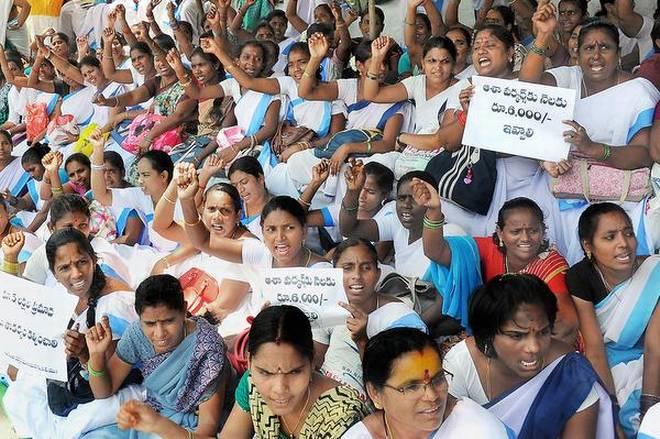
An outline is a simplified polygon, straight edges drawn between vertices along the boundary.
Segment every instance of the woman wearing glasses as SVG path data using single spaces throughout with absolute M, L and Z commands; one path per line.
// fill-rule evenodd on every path
M 482 405 L 514 431 L 518 439 L 555 438 L 614 439 L 614 420 L 611 400 L 588 361 L 569 345 L 551 337 L 557 313 L 557 301 L 545 282 L 535 276 L 527 274 L 505 274 L 492 279 L 476 292 L 471 300 L 468 318 L 474 336 L 454 346 L 446 355 L 445 367 L 448 372 L 449 392 L 452 396 L 469 398 Z
M 456 399 L 448 395 L 448 385 L 442 365 L 441 354 L 435 341 L 428 335 L 417 329 L 409 328 L 394 328 L 382 332 L 370 339 L 367 344 L 363 361 L 363 376 L 367 391 L 376 408 L 375 412 L 346 432 L 342 439 L 420 439 L 454 437 L 487 437 L 491 439 L 505 439 L 510 437 L 504 424 L 482 407 L 468 399 Z

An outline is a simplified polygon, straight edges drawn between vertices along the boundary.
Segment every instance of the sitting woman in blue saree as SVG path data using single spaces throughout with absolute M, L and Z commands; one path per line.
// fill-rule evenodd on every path
M 551 337 L 557 313 L 557 301 L 547 284 L 535 276 L 527 274 L 506 274 L 493 278 L 475 293 L 471 300 L 468 316 L 473 335 L 453 347 L 445 357 L 444 366 L 449 373 L 449 393 L 456 397 L 467 397 L 482 405 L 513 430 L 519 439 L 558 438 L 615 439 L 613 405 L 607 391 L 589 362 L 569 345 Z
M 189 431 L 201 436 L 214 436 L 219 429 L 224 403 L 226 384 L 230 369 L 225 357 L 224 343 L 214 327 L 201 318 L 186 318 L 186 306 L 181 285 L 177 279 L 169 275 L 156 275 L 145 279 L 136 290 L 135 307 L 140 319 L 129 326 L 117 345 L 115 353 L 107 360 L 106 352 L 110 345 L 112 330 L 107 319 L 103 319 L 85 336 L 90 355 L 88 366 L 91 388 L 97 400 L 107 398 L 114 394 L 133 368 L 139 368 L 143 375 L 148 404 L 162 415 Z M 88 433 L 85 438 L 137 438 L 152 437 L 133 430 L 121 430 L 114 424 Z
M 660 294 L 660 256 L 654 255 L 645 258 L 636 256 L 638 242 L 633 230 L 633 224 L 623 207 L 612 203 L 602 203 L 589 206 L 580 217 L 578 229 L 581 243 L 586 256 L 583 260 L 570 268 L 567 274 L 567 282 L 576 306 L 585 347 L 585 353 L 608 391 L 620 405 L 619 421 L 627 437 L 634 437 L 646 410 L 660 400 L 660 340 L 657 336 L 660 332 L 660 311 L 658 305 Z

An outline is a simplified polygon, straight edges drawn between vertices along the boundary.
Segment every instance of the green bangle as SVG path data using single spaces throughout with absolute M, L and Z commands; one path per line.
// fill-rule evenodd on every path
M 608 160 L 612 154 L 612 150 L 611 146 L 603 144 L 604 149 L 602 159 L 600 160 L 604 161 Z
M 446 223 L 446 219 L 444 216 L 438 221 L 432 220 L 430 219 L 425 215 L 423 219 L 423 227 L 427 229 L 434 230 L 441 229 Z
M 348 212 L 358 211 L 359 205 L 354 207 L 348 207 L 345 205 L 343 199 L 340 207 Z
M 105 376 L 105 372 L 104 370 L 98 371 L 94 370 L 89 362 L 87 365 L 87 369 L 90 375 L 90 376 L 97 377 L 103 377 Z

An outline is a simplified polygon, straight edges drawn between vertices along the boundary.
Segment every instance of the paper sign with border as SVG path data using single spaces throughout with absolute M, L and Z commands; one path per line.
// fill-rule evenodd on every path
M 555 162 L 568 158 L 570 145 L 564 141 L 562 132 L 572 129 L 561 121 L 573 119 L 576 96 L 576 90 L 481 76 L 473 76 L 474 94 L 471 99 L 462 144 L 507 154 Z
M 75 296 L 4 273 L 0 272 L 0 332 L 1 347 L 0 354 L 5 361 L 23 371 L 43 376 L 49 379 L 67 381 L 67 367 L 63 336 L 78 301 Z

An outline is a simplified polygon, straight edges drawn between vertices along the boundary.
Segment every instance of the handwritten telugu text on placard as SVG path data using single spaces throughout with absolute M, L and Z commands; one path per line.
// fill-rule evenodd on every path
M 0 334 L 1 344 L 0 353 L 8 362 L 21 370 L 27 370 L 55 380 L 66 381 L 67 371 L 63 335 L 78 300 L 74 296 L 0 272 Z
M 463 138 L 463 144 L 508 154 L 555 162 L 568 157 L 570 145 L 564 141 L 562 133 L 571 128 L 561 121 L 572 120 L 576 95 L 575 90 L 501 79 L 476 76 L 472 78 L 475 91 L 470 103 L 466 126 Z
M 262 292 L 265 300 L 273 304 L 286 304 L 298 307 L 306 314 L 314 327 L 329 327 L 345 323 L 348 312 L 339 306 L 338 302 L 348 302 L 343 288 L 342 271 L 338 269 L 283 268 L 267 270 L 264 274 L 262 281 Z

